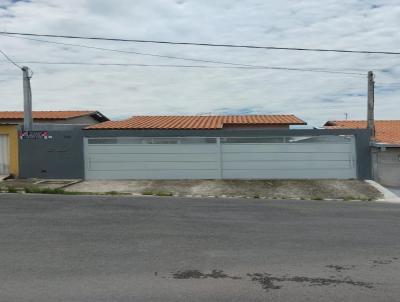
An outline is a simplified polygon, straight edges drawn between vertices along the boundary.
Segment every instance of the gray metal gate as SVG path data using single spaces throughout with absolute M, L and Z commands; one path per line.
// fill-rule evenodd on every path
M 255 138 L 239 137 L 220 138 L 188 137 L 155 138 L 139 137 L 85 138 L 85 179 L 269 179 L 273 178 L 282 179 L 306 179 L 329 178 L 343 179 L 356 178 L 356 163 L 355 140 L 353 136 L 319 136 L 317 137 L 259 137 Z

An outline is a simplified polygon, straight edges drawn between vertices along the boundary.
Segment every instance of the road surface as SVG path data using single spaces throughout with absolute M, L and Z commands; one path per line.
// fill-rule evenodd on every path
M 400 205 L 368 202 L 298 201 L 247 199 L 196 199 L 165 197 L 126 197 L 0 194 L 0 301 L 74 302 L 129 301 L 320 301 L 398 301 L 400 296 Z

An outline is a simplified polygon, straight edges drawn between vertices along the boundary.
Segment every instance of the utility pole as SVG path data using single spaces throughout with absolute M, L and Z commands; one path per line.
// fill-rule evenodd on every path
M 33 124 L 32 111 L 32 97 L 30 81 L 32 74 L 30 74 L 30 71 L 28 67 L 24 66 L 21 68 L 23 72 L 23 85 L 24 107 L 24 121 L 23 130 L 26 131 L 31 131 L 32 129 Z
M 367 122 L 367 126 L 371 131 L 371 139 L 374 140 L 375 138 L 375 134 L 374 113 L 374 84 L 375 86 L 374 78 L 374 74 L 371 70 L 368 73 L 368 101 Z

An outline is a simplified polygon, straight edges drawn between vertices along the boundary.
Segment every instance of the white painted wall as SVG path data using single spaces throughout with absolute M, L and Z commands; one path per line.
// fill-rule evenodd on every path
M 2 134 L 0 134 L 0 175 L 8 175 L 9 173 L 9 140 L 8 135 Z
M 385 151 L 375 150 L 373 158 L 374 160 L 373 166 L 374 168 L 374 177 L 376 181 L 383 185 L 388 186 L 400 186 L 400 148 L 387 148 Z

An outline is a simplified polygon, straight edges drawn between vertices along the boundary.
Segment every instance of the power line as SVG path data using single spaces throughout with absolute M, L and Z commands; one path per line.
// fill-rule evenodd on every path
M 378 83 L 375 85 L 382 86 L 400 86 L 400 83 L 386 83 L 382 82 L 384 83 Z
M 360 73 L 337 70 L 328 69 L 320 68 L 296 68 L 284 67 L 268 66 L 236 63 L 213 60 L 179 57 L 175 56 L 163 55 L 133 51 L 114 49 L 86 45 L 58 42 L 32 38 L 11 36 L 9 35 L 3 34 L 2 35 L 0 31 L 0 35 L 8 37 L 30 40 L 38 42 L 54 44 L 68 46 L 85 48 L 106 51 L 114 52 L 131 54 L 172 59 L 205 63 L 211 63 L 216 64 L 229 65 L 239 67 L 244 67 L 250 69 L 265 69 L 278 70 L 297 71 L 301 71 L 323 73 L 339 74 L 354 75 L 360 75 L 364 76 L 364 74 Z
M 4 34 L 24 36 L 46 37 L 57 38 L 75 39 L 94 40 L 122 42 L 147 43 L 159 44 L 180 45 L 200 46 L 215 47 L 240 48 L 256 49 L 275 50 L 301 51 L 322 52 L 352 53 L 357 54 L 371 54 L 394 55 L 400 55 L 400 52 L 386 51 L 353 50 L 339 49 L 308 48 L 294 47 L 287 47 L 265 46 L 249 45 L 227 44 L 202 43 L 194 42 L 186 42 L 168 41 L 154 40 L 132 39 L 113 38 L 103 37 L 76 36 L 68 35 L 39 34 L 33 33 L 9 32 L 4 32 L 3 30 L 0 34 Z
M 20 66 L 9 57 L 4 51 L 0 50 L 0 52 L 7 60 L 9 62 L 17 67 L 17 68 L 22 69 L 22 67 Z
M 312 70 L 295 68 L 283 67 L 261 66 L 257 67 L 235 66 L 222 66 L 200 65 L 188 65 L 166 64 L 152 64 L 130 63 L 106 63 L 100 62 L 96 63 L 84 62 L 59 62 L 37 61 L 18 61 L 18 63 L 29 64 L 54 65 L 73 65 L 96 66 L 109 66 L 132 67 L 147 67 L 186 68 L 212 69 L 229 69 L 262 70 L 266 69 L 271 70 L 284 70 L 293 71 L 312 72 L 331 73 L 336 74 L 355 75 L 360 76 L 360 75 L 364 76 L 364 74 L 358 73 L 342 72 L 338 71 L 320 70 Z
M 226 62 L 214 60 L 201 59 L 181 57 L 176 56 L 164 55 L 155 54 L 151 53 L 147 53 L 134 51 L 99 47 L 87 45 L 67 43 L 61 42 L 44 40 L 40 39 L 21 37 L 12 36 L 3 34 L 0 33 L 0 35 L 8 37 L 28 40 L 45 43 L 61 45 L 68 46 L 85 48 L 105 51 L 122 53 L 131 54 L 154 57 L 172 59 L 188 61 L 205 63 L 209 63 L 229 65 L 239 66 L 252 67 L 260 67 L 256 65 Z

